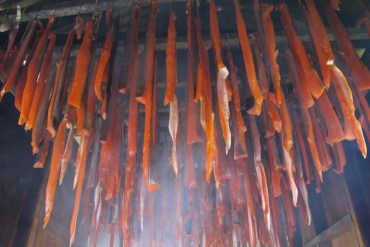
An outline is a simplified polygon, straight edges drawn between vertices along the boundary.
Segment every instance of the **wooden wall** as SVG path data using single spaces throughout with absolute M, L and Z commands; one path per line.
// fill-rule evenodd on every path
M 43 171 L 33 169 L 33 157 L 30 144 L 30 133 L 25 133 L 24 129 L 17 124 L 18 120 L 18 112 L 14 106 L 14 97 L 11 95 L 6 95 L 3 99 L 0 105 L 0 213 L 0 247 L 15 246 L 23 246 L 27 238 L 27 234 L 32 223 L 32 216 L 38 192 L 42 181 Z

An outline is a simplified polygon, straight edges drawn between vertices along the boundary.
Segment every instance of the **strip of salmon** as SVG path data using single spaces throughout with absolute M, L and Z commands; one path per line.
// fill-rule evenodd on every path
M 261 38 L 258 36 L 253 35 L 252 38 L 252 39 L 254 42 L 254 51 L 257 62 L 258 74 L 259 83 L 263 97 L 266 99 L 268 97 L 269 85 L 266 74 L 266 70 L 265 65 L 262 58 L 263 54 L 262 52 L 263 48 L 262 50 Z
M 21 110 L 22 102 L 22 98 L 25 85 L 27 78 L 27 72 L 29 65 L 29 63 L 31 59 L 33 54 L 31 53 L 28 57 L 26 63 L 23 67 L 22 71 L 20 75 L 16 86 L 15 97 L 15 106 L 20 113 Z
M 187 42 L 188 48 L 187 59 L 188 93 L 188 104 L 187 108 L 188 112 L 187 114 L 186 135 L 186 144 L 192 144 L 198 142 L 200 142 L 202 138 L 198 134 L 198 127 L 199 123 L 197 120 L 199 115 L 199 111 L 197 105 L 197 104 L 194 100 L 195 98 L 194 85 L 196 78 L 196 73 L 195 68 L 196 64 L 195 45 L 195 32 L 193 11 L 192 4 L 192 0 L 187 0 Z
M 66 127 L 67 121 L 63 120 L 60 124 L 58 128 L 57 134 L 54 143 L 53 152 L 51 162 L 50 170 L 46 188 L 45 209 L 44 224 L 44 228 L 48 224 L 51 214 L 53 206 L 55 193 L 58 181 L 59 174 L 60 170 L 60 163 L 64 148 L 65 144 L 65 139 Z
M 279 197 L 281 194 L 281 174 L 280 169 L 279 171 L 276 164 L 275 164 L 278 158 L 274 153 L 272 143 L 275 143 L 274 137 L 270 137 L 267 142 L 268 154 L 270 166 L 271 174 L 271 183 L 270 181 L 271 191 L 274 198 Z
M 243 117 L 241 113 L 240 101 L 240 97 L 235 65 L 234 64 L 232 54 L 230 49 L 228 46 L 227 54 L 227 58 L 230 71 L 230 75 L 232 86 L 233 97 L 232 98 L 232 117 L 234 132 L 234 160 L 239 158 L 248 156 L 246 144 L 245 139 L 245 133 L 247 130 Z
M 348 140 L 352 139 L 356 139 L 357 143 L 362 154 L 365 159 L 367 153 L 367 149 L 361 126 L 355 115 L 355 106 L 354 108 L 352 93 L 349 86 L 347 81 L 342 72 L 335 66 L 333 66 L 332 71 L 333 82 L 338 99 L 340 104 L 344 119 L 345 125 L 345 138 Z
M 293 84 L 295 92 L 298 94 L 298 99 L 303 108 L 303 109 L 307 109 L 311 107 L 315 104 L 315 102 L 311 94 L 307 79 L 305 75 L 302 67 L 300 63 L 298 62 L 296 57 L 294 57 L 291 51 L 287 49 L 286 52 L 286 58 L 288 65 L 289 73 L 292 79 Z
M 259 86 L 257 81 L 255 68 L 252 51 L 250 45 L 246 25 L 243 18 L 240 8 L 240 4 L 238 0 L 234 0 L 235 14 L 239 39 L 243 57 L 245 69 L 247 76 L 249 87 L 252 95 L 254 99 L 254 107 L 248 110 L 249 115 L 250 114 L 259 116 L 261 114 L 262 108 L 263 97 Z
M 329 170 L 332 162 L 332 160 L 328 151 L 328 148 L 324 140 L 322 129 L 319 125 L 320 120 L 317 115 L 315 109 L 311 108 L 310 111 L 309 109 L 313 123 L 314 135 L 316 143 L 318 147 L 318 152 L 320 160 L 322 167 L 322 171 L 325 172 Z
M 43 140 L 42 145 L 38 153 L 38 155 L 34 164 L 33 168 L 44 168 L 45 163 L 49 152 L 49 148 L 51 139 L 51 137 L 50 133 L 46 133 Z
M 169 130 L 172 140 L 172 156 L 170 160 L 170 162 L 172 165 L 175 176 L 177 177 L 178 173 L 178 166 L 177 147 L 176 149 L 178 134 L 178 127 L 179 123 L 178 108 L 178 104 L 176 94 L 173 101 L 170 104 L 169 124 L 168 126 Z
M 104 97 L 102 89 L 103 81 L 104 74 L 107 69 L 107 66 L 109 66 L 109 62 L 111 58 L 112 54 L 113 42 L 115 29 L 115 25 L 111 25 L 106 35 L 106 36 L 100 57 L 99 63 L 95 79 L 95 93 L 97 97 L 100 101 L 104 101 Z
M 322 81 L 309 59 L 305 49 L 296 32 L 293 25 L 289 12 L 288 7 L 285 2 L 278 5 L 278 8 L 281 14 L 281 18 L 284 28 L 284 32 L 287 36 L 288 43 L 291 51 L 295 59 L 296 63 L 299 63 L 302 67 L 304 76 L 308 80 L 307 85 L 308 85 L 312 96 L 315 98 L 319 98 L 324 90 L 324 86 Z
M 326 93 L 324 92 L 318 100 L 318 103 L 319 109 L 324 120 L 327 132 L 326 142 L 330 145 L 333 146 L 333 144 L 342 141 L 344 137 L 344 133 L 342 127 L 338 118 L 335 112 L 334 111 L 330 101 Z
M 109 109 L 110 100 L 112 92 L 112 88 L 111 87 L 112 83 L 112 79 L 110 74 L 111 68 L 110 69 L 111 63 L 111 61 L 110 60 L 107 66 L 104 71 L 102 82 L 102 83 L 106 85 L 106 89 L 101 108 L 101 116 L 103 120 L 106 120 Z
M 184 180 L 185 186 L 186 186 L 190 189 L 194 189 L 198 187 L 198 183 L 197 183 L 195 166 L 193 150 L 193 146 L 190 144 L 185 144 L 185 171 Z
M 334 144 L 335 153 L 337 154 L 338 158 L 338 163 L 337 165 L 339 169 L 338 169 L 340 173 L 343 173 L 344 166 L 345 166 L 347 162 L 346 155 L 344 150 L 343 145 L 341 142 Z
M 137 74 L 135 63 L 136 65 L 138 58 L 139 60 L 138 47 L 138 36 L 141 17 L 140 19 L 141 6 L 136 3 L 134 3 L 131 8 L 130 23 L 128 35 L 126 40 L 128 52 L 129 52 L 129 59 L 128 68 L 127 72 L 126 79 L 123 86 L 120 90 L 121 93 L 125 93 L 127 92 L 129 87 L 132 83 L 134 79 L 135 75 L 136 72 Z
M 306 183 L 309 184 L 311 180 L 311 174 L 309 166 L 307 152 L 305 144 L 301 127 L 298 116 L 296 112 L 293 108 L 292 113 L 294 125 L 295 127 L 296 125 L 296 134 L 299 146 L 300 151 L 303 158 L 303 161 L 306 178 Z
M 33 127 L 31 145 L 34 153 L 37 153 L 39 149 L 39 145 L 42 139 L 45 134 L 47 109 L 49 100 L 49 96 L 51 92 L 52 84 L 52 79 L 54 75 L 54 73 L 50 73 L 48 77 L 46 84 L 45 82 L 45 87 L 40 97 L 40 101 L 39 108 L 36 115 L 35 120 L 34 129 Z
M 46 45 L 49 35 L 52 26 L 55 20 L 55 16 L 50 16 L 47 26 L 43 32 L 37 44 L 28 68 L 27 73 L 27 78 L 23 94 L 22 101 L 22 105 L 20 114 L 20 118 L 18 124 L 23 125 L 29 118 L 29 114 L 33 98 L 38 74 L 39 74 L 39 66 L 42 60 L 42 56 L 44 48 Z
M 269 196 L 268 192 L 267 181 L 265 171 L 262 161 L 261 150 L 260 137 L 259 132 L 257 126 L 256 120 L 254 116 L 249 116 L 249 118 L 251 129 L 251 133 L 253 141 L 254 157 L 254 163 L 256 170 L 257 179 L 257 183 L 260 195 L 263 213 L 264 213 L 264 217 L 267 228 L 270 229 L 270 223 L 271 215 L 270 217 Z
M 207 182 L 209 182 L 215 157 L 215 153 L 216 145 L 214 139 L 214 114 L 212 110 L 212 93 L 210 76 L 209 69 L 209 63 L 208 54 L 204 45 L 202 37 L 201 29 L 201 25 L 198 15 L 195 21 L 195 27 L 196 31 L 199 50 L 200 60 L 198 75 L 201 74 L 202 80 L 197 81 L 199 89 L 196 94 L 200 93 L 199 97 L 201 101 L 201 123 L 206 135 L 207 142 L 206 143 L 206 151 L 205 174 L 205 178 Z
M 274 131 L 278 132 L 280 133 L 282 129 L 282 124 L 283 126 L 282 120 L 278 111 L 271 101 L 269 99 L 265 101 L 266 109 L 266 110 L 268 118 L 268 122 L 271 122 L 273 125 Z
M 213 46 L 215 56 L 215 60 L 218 71 L 217 76 L 217 84 L 216 82 L 218 104 L 219 120 L 221 124 L 221 127 L 225 144 L 226 155 L 231 145 L 231 136 L 229 124 L 230 112 L 228 102 L 228 98 L 226 84 L 225 80 L 229 73 L 222 60 L 221 42 L 218 22 L 214 0 L 210 0 L 210 27 L 211 39 Z
M 56 36 L 53 32 L 49 36 L 49 43 L 45 52 L 44 58 L 40 69 L 40 73 L 38 79 L 37 77 L 37 82 L 35 92 L 32 101 L 29 113 L 29 118 L 27 122 L 26 121 L 25 129 L 27 130 L 32 129 L 33 126 L 35 122 L 36 114 L 39 108 L 40 97 L 45 87 L 45 86 L 50 69 L 51 65 L 52 57 L 56 41 Z
M 148 96 L 152 93 L 152 88 L 150 85 L 152 84 L 154 64 L 155 42 L 155 35 L 156 15 L 159 10 L 159 8 L 157 0 L 152 0 L 151 8 L 148 20 L 148 25 L 146 37 L 146 44 L 144 53 L 145 57 L 145 65 L 143 73 L 143 80 L 138 80 L 137 90 L 137 95 L 136 99 L 141 103 L 145 105 L 148 104 L 151 99 L 152 98 Z
M 351 42 L 350 38 L 345 29 L 334 9 L 330 5 L 328 1 L 321 1 L 324 2 L 326 16 L 334 36 L 339 43 L 340 47 L 344 54 L 344 58 L 353 78 L 355 85 L 360 91 L 364 91 L 370 89 L 370 72 L 357 55 L 357 54 Z
M 109 176 L 105 198 L 106 201 L 112 200 L 116 196 L 120 189 L 122 176 L 121 178 L 121 151 L 123 134 L 122 131 L 123 124 L 124 104 L 123 100 L 116 100 L 118 105 L 116 112 L 113 114 L 117 114 L 118 116 L 114 126 L 114 133 L 113 144 L 111 154 L 111 160 L 112 164 L 109 168 L 108 175 Z M 118 97 L 118 87 L 117 87 L 116 94 Z M 118 81 L 117 81 L 116 85 L 118 86 Z
M 322 80 L 326 88 L 329 88 L 331 79 L 330 67 L 334 62 L 335 58 L 327 35 L 325 27 L 318 12 L 316 8 L 313 0 L 306 0 L 307 11 L 304 7 L 304 11 L 306 18 L 308 27 L 310 32 L 311 40 L 313 44 L 320 69 L 321 75 Z
M 149 160 L 151 141 L 151 128 L 152 106 L 152 96 L 153 80 L 156 80 L 156 78 L 153 78 L 153 73 L 150 81 L 147 81 L 147 83 L 145 86 L 146 90 L 148 90 L 146 94 L 145 95 L 146 98 L 145 103 L 145 116 L 144 129 L 143 152 L 143 156 L 142 160 L 143 164 L 143 171 L 146 182 L 147 187 L 150 193 L 151 192 L 152 192 L 158 189 L 159 189 L 159 184 L 151 181 L 150 180 L 149 175 L 150 177 L 149 170 Z M 155 71 L 157 68 L 157 61 L 154 66 L 155 66 Z
M 281 231 L 280 227 L 281 227 L 279 219 L 280 212 L 279 202 L 277 198 L 271 198 L 272 219 L 275 239 L 277 246 L 282 246 L 280 237 L 281 235 Z
M 129 105 L 128 122 L 127 143 L 127 157 L 131 156 L 135 158 L 137 151 L 137 134 L 138 108 L 138 103 L 136 100 L 136 84 L 137 84 L 136 80 L 133 80 L 131 85 L 130 86 L 130 96 Z M 132 169 L 126 166 L 126 169 Z
M 293 145 L 293 139 L 292 132 L 293 130 L 289 112 L 285 99 L 283 94 L 283 96 L 280 111 L 281 112 L 282 124 L 282 134 L 281 136 L 283 144 L 283 154 L 285 162 L 286 169 L 288 176 L 289 183 L 292 194 L 293 204 L 296 205 L 298 196 L 298 192 L 297 187 L 294 181 L 293 172 L 293 166 L 291 153 L 291 149 Z
M 41 26 L 42 26 L 40 22 L 41 21 L 33 20 L 31 23 L 26 35 L 18 52 L 15 58 L 13 63 L 10 68 L 7 72 L 5 78 L 3 86 L 0 93 L 0 101 L 5 94 L 10 91 L 16 81 L 16 78 L 18 74 L 20 68 L 23 64 L 24 59 L 29 46 L 31 42 L 35 35 L 36 27 Z
M 53 120 L 54 112 L 55 105 L 58 97 L 62 92 L 62 89 L 65 84 L 66 73 L 67 71 L 67 66 L 70 55 L 71 48 L 73 43 L 73 38 L 75 33 L 75 29 L 74 29 L 69 32 L 69 33 L 61 55 L 56 62 L 56 73 L 54 85 L 52 94 L 50 99 L 49 108 L 48 106 L 47 127 L 48 131 L 50 132 L 52 136 L 55 136 L 56 132 L 54 126 Z M 60 95 L 59 98 L 61 97 Z
M 0 65 L 0 74 L 2 74 L 10 56 L 12 49 L 13 49 L 17 34 L 19 29 L 20 21 L 16 20 L 16 21 L 12 26 L 11 30 L 9 31 L 8 38 L 7 49 L 6 49 L 2 63 Z
M 85 104 L 84 119 L 82 130 L 82 134 L 85 135 L 90 136 L 93 132 L 93 128 L 95 121 L 96 116 L 97 118 L 97 100 L 94 89 L 94 81 L 98 66 L 98 59 L 95 58 L 91 64 L 90 64 L 88 80 L 86 97 L 86 101 L 83 103 Z
M 278 106 L 281 104 L 282 98 L 282 91 L 281 87 L 280 78 L 279 66 L 277 60 L 278 50 L 276 49 L 276 45 L 274 28 L 271 16 L 271 12 L 275 9 L 273 4 L 267 4 L 263 5 L 262 14 L 262 20 L 264 29 L 264 33 L 266 42 L 266 50 L 267 58 L 271 73 L 271 78 L 274 86 L 276 102 Z
M 59 185 L 61 185 L 63 183 L 64 177 L 68 167 L 69 162 L 70 162 L 73 150 L 73 145 L 75 140 L 74 137 L 74 127 L 72 123 L 71 130 L 70 128 L 65 148 L 61 160 L 61 164 L 60 166 L 61 168 L 59 180 Z
M 88 147 L 89 137 L 85 136 L 82 136 L 81 146 L 84 147 L 82 153 L 83 151 L 83 155 L 81 158 L 80 168 L 78 178 L 74 204 L 72 216 L 70 226 L 70 245 L 71 247 L 75 240 L 76 227 L 77 223 L 78 212 L 79 210 L 82 191 L 85 175 L 86 166 L 86 162 L 88 151 Z
M 176 13 L 175 11 L 171 11 L 169 19 L 168 33 L 167 37 L 166 56 L 166 89 L 164 99 L 164 105 L 174 102 L 175 98 L 175 91 L 177 79 L 177 62 L 176 39 L 176 26 L 175 28 Z
M 321 181 L 322 181 L 322 166 L 319 157 L 317 148 L 314 137 L 312 122 L 311 118 L 308 111 L 303 109 L 302 111 L 301 109 L 301 114 L 303 115 L 304 123 L 306 131 L 306 135 L 307 141 L 309 145 L 312 157 L 315 167 L 316 173 Z
M 94 22 L 92 20 L 88 20 L 85 24 L 85 31 L 82 43 L 79 49 L 77 56 L 77 60 L 76 67 L 73 84 L 68 96 L 68 103 L 77 108 L 81 107 L 83 93 L 84 91 L 87 77 L 89 64 L 90 64 L 91 54 L 92 37 L 93 31 Z

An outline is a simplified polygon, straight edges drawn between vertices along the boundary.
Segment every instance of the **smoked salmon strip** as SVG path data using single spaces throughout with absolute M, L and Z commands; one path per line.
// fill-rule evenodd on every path
M 26 122 L 25 129 L 27 130 L 32 129 L 33 125 L 34 125 L 37 112 L 39 108 L 40 97 L 45 87 L 50 69 L 51 62 L 55 44 L 56 42 L 56 36 L 53 32 L 49 36 L 49 43 L 45 52 L 45 56 L 41 66 L 40 72 L 37 81 L 34 96 L 32 100 L 31 106 L 30 108 L 28 121 Z
M 292 124 L 289 112 L 287 105 L 285 101 L 284 95 L 282 95 L 282 101 L 280 109 L 281 116 L 282 122 L 282 132 L 281 137 L 283 145 L 283 155 L 285 162 L 286 169 L 288 177 L 289 184 L 292 195 L 292 200 L 294 205 L 298 204 L 297 203 L 298 194 L 298 190 L 294 180 L 293 169 L 293 159 L 291 150 L 293 146 Z
M 254 99 L 254 107 L 248 110 L 249 115 L 250 114 L 259 116 L 262 111 L 262 107 L 263 97 L 259 86 L 257 81 L 255 68 L 252 51 L 250 45 L 246 26 L 240 9 L 240 5 L 239 0 L 234 0 L 235 12 L 237 27 L 238 34 L 241 48 L 244 62 L 245 69 L 247 76 L 249 87 L 251 92 Z
M 105 81 L 106 84 L 107 80 L 103 81 L 104 73 L 109 70 L 109 62 L 111 58 L 114 39 L 115 33 L 115 26 L 114 24 L 110 25 L 110 26 L 106 36 L 100 57 L 99 63 L 95 79 L 95 93 L 97 97 L 100 101 L 103 101 L 104 97 L 103 95 L 102 86 Z M 107 21 L 112 18 L 108 16 L 106 16 Z M 109 20 L 110 22 L 113 20 Z
M 56 72 L 54 85 L 48 109 L 47 122 L 47 128 L 49 132 L 54 137 L 56 133 L 54 125 L 54 105 L 56 104 L 56 100 L 58 96 L 62 93 L 62 89 L 65 84 L 66 73 L 67 69 L 67 64 L 69 59 L 71 48 L 73 43 L 73 39 L 75 34 L 75 28 L 70 31 L 68 35 L 67 40 L 63 48 L 61 56 L 60 55 L 58 59 L 56 62 Z
M 356 139 L 357 143 L 362 154 L 365 159 L 367 153 L 367 149 L 366 142 L 364 138 L 361 126 L 355 115 L 355 106 L 354 108 L 352 93 L 347 81 L 342 72 L 335 66 L 333 66 L 332 71 L 333 82 L 335 89 L 339 102 L 344 119 L 344 123 L 345 139 L 350 140 Z
M 128 68 L 127 72 L 126 79 L 123 86 L 120 90 L 121 93 L 125 93 L 127 92 L 129 87 L 134 79 L 136 73 L 137 73 L 136 69 L 136 65 L 138 58 L 139 60 L 138 45 L 138 35 L 140 24 L 140 19 L 141 21 L 140 15 L 141 9 L 140 5 L 136 4 L 132 4 L 131 11 L 130 19 L 129 34 L 126 40 L 128 39 L 127 46 L 127 48 L 129 52 L 129 59 Z
M 275 32 L 271 16 L 271 12 L 275 9 L 273 4 L 267 4 L 263 5 L 262 14 L 263 32 L 264 31 L 266 46 L 266 51 L 268 63 L 270 68 L 271 78 L 274 87 L 275 93 L 276 105 L 280 106 L 282 99 L 282 92 L 280 80 L 280 75 L 279 66 L 277 62 L 278 51 L 276 48 Z
M 214 0 L 210 0 L 210 25 L 211 39 L 213 46 L 215 56 L 215 60 L 218 71 L 217 76 L 216 88 L 217 94 L 217 102 L 219 119 L 221 126 L 222 131 L 225 144 L 225 149 L 226 155 L 231 146 L 231 134 L 229 124 L 230 113 L 228 101 L 228 97 L 226 83 L 226 79 L 229 73 L 227 69 L 222 60 L 221 40 L 220 37 L 218 21 L 216 11 L 216 6 Z
M 309 59 L 305 49 L 297 34 L 295 30 L 289 13 L 288 7 L 285 3 L 281 3 L 277 6 L 280 12 L 285 34 L 286 34 L 289 46 L 292 53 L 295 61 L 298 65 L 296 66 L 301 66 L 303 71 L 303 76 L 305 76 L 301 79 L 301 84 L 307 84 L 309 89 L 311 93 L 314 98 L 319 98 L 324 90 L 324 85 L 321 79 L 314 68 Z M 302 81 L 303 79 L 307 80 L 306 82 Z
M 305 8 L 304 11 L 311 38 L 315 51 L 316 56 L 319 64 L 321 75 L 322 80 L 326 88 L 329 88 L 330 84 L 331 75 L 330 70 L 330 66 L 333 65 L 335 58 L 327 35 L 325 27 L 318 12 L 316 8 L 313 0 L 306 0 L 307 11 Z
M 196 65 L 195 42 L 195 31 L 194 22 L 193 9 L 191 0 L 188 0 L 187 5 L 187 42 L 188 46 L 187 61 L 187 65 L 188 95 L 188 103 L 187 107 L 188 113 L 187 112 L 186 137 L 186 143 L 191 144 L 202 141 L 202 137 L 198 134 L 199 124 L 199 112 L 195 98 L 194 84 L 196 79 Z
M 170 16 L 169 23 L 167 40 L 166 55 L 166 89 L 164 99 L 164 105 L 174 102 L 175 98 L 175 91 L 177 79 L 177 62 L 176 39 L 176 31 L 175 27 L 176 13 L 173 11 L 171 11 Z
M 327 95 L 325 91 L 320 97 L 318 100 L 318 104 L 321 115 L 324 120 L 327 132 L 326 143 L 327 143 L 332 146 L 335 143 L 342 141 L 344 137 L 344 133 L 341 125 L 339 120 Z
M 29 118 L 29 114 L 35 89 L 37 78 L 39 71 L 39 66 L 42 60 L 43 51 L 48 39 L 51 28 L 55 20 L 55 16 L 50 16 L 47 26 L 44 30 L 37 44 L 31 60 L 30 59 L 30 64 L 27 71 L 27 78 L 24 89 L 23 94 L 22 101 L 22 105 L 20 114 L 20 118 L 18 124 L 23 125 Z
M 170 162 L 173 168 L 174 173 L 177 178 L 178 175 L 178 171 L 179 167 L 178 162 L 177 150 L 176 146 L 177 146 L 178 133 L 179 117 L 178 108 L 178 104 L 176 94 L 173 101 L 170 104 L 170 109 L 169 124 L 168 126 L 169 130 L 172 140 L 172 156 L 170 160 Z
M 79 49 L 77 56 L 77 62 L 76 67 L 73 84 L 68 96 L 68 103 L 77 108 L 81 107 L 82 102 L 82 98 L 85 87 L 91 56 L 91 52 L 92 38 L 94 22 L 92 20 L 88 20 L 85 24 L 85 31 L 82 43 Z
M 354 81 L 355 86 L 361 91 L 364 91 L 370 89 L 370 72 L 366 66 L 362 62 L 358 56 L 345 29 L 338 16 L 334 9 L 330 5 L 328 1 L 321 1 L 324 3 L 326 16 L 334 36 L 338 42 L 340 47 L 344 54 L 344 59 Z
M 30 24 L 27 33 L 24 38 L 21 46 L 17 53 L 17 54 L 12 65 L 8 70 L 5 77 L 3 86 L 0 93 L 0 101 L 5 94 L 10 91 L 16 81 L 16 78 L 19 70 L 22 65 L 28 48 L 31 42 L 35 35 L 36 29 L 38 27 L 42 26 L 41 22 L 36 20 L 32 20 Z

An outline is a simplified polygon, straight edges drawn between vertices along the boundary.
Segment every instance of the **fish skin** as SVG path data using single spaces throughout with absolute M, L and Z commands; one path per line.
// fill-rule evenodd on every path
M 225 83 L 225 78 L 226 80 L 228 73 L 228 71 L 225 66 L 224 68 L 220 69 L 217 75 L 217 87 L 218 105 L 219 117 L 222 131 L 224 140 L 225 142 L 225 150 L 226 154 L 227 154 L 231 146 L 231 134 L 229 124 L 230 113 L 227 94 L 227 91 Z
M 170 160 L 171 165 L 172 165 L 175 176 L 176 178 L 178 175 L 178 158 L 176 144 L 177 146 L 178 130 L 179 121 L 178 110 L 178 106 L 177 99 L 176 95 L 174 95 L 174 99 L 170 104 L 169 125 L 168 123 L 169 132 L 171 136 L 172 140 L 172 156 Z

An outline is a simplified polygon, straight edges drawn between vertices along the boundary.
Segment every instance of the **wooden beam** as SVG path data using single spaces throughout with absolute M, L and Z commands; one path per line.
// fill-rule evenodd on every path
M 316 246 L 320 242 L 330 241 L 340 235 L 350 230 L 353 226 L 353 224 L 352 219 L 350 214 L 346 214 L 345 216 L 322 232 L 312 239 L 304 244 L 304 247 L 311 247 Z
M 368 40 L 369 38 L 364 28 L 348 28 L 347 31 L 352 41 Z M 239 47 L 239 40 L 236 34 L 229 34 L 229 42 L 226 42 L 227 38 L 226 35 L 221 35 L 222 41 L 222 46 L 226 47 L 229 43 L 230 47 Z M 167 40 L 163 38 L 157 38 L 155 46 L 156 51 L 166 51 L 166 44 Z M 177 50 L 182 50 L 187 49 L 187 44 L 186 37 L 177 37 L 176 46 Z M 286 37 L 277 33 L 276 37 L 276 41 L 277 45 L 287 45 Z M 303 43 L 307 43 L 311 42 L 310 35 L 308 34 L 298 36 Z M 203 38 L 205 42 L 206 47 L 212 47 L 210 37 L 204 36 Z M 72 47 L 71 56 L 76 56 L 79 46 L 76 45 Z M 123 52 L 123 41 L 118 41 L 117 52 Z M 336 41 L 335 37 L 332 35 L 331 31 L 327 31 L 329 39 L 332 43 Z M 146 40 L 139 40 L 139 44 L 144 44 Z M 97 52 L 100 54 L 102 48 L 98 48 Z
M 97 5 L 93 2 L 82 3 L 85 2 L 80 0 L 78 1 L 74 1 L 60 2 L 60 4 L 56 1 L 50 4 L 42 4 L 40 10 L 33 10 L 25 13 L 22 17 L 22 21 L 26 21 L 33 20 L 37 13 L 37 19 L 47 19 L 49 16 L 54 14 L 57 17 L 71 16 L 81 14 L 85 14 L 97 12 L 101 12 L 107 10 L 109 7 L 114 5 L 115 9 L 125 8 L 129 8 L 133 1 L 123 0 L 119 1 L 117 0 L 99 1 Z M 167 4 L 179 2 L 184 2 L 187 0 L 158 0 L 158 4 Z M 136 0 L 135 2 L 143 6 L 150 4 L 151 0 Z

